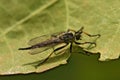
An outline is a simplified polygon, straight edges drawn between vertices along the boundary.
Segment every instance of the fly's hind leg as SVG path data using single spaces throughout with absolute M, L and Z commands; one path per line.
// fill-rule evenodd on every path
M 63 48 L 67 46 L 68 44 L 65 45 L 57 48 L 51 53 L 50 53 L 48 57 L 43 60 L 43 61 L 38 64 L 34 66 L 36 68 L 45 63 L 51 56 L 51 55 L 57 51 L 58 51 Z

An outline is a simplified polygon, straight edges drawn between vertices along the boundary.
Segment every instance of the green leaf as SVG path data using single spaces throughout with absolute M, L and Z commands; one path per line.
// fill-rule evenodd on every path
M 28 54 L 28 51 L 19 51 L 18 48 L 28 46 L 27 43 L 30 39 L 44 34 L 50 34 L 54 32 L 58 32 L 68 30 L 66 29 L 71 28 L 77 30 L 82 26 L 84 26 L 84 31 L 85 31 L 91 34 L 101 34 L 101 36 L 97 41 L 97 47 L 89 51 L 96 52 L 100 52 L 100 56 L 99 60 L 104 61 L 110 59 L 116 59 L 120 56 L 119 51 L 120 44 L 119 46 L 120 36 L 119 38 L 120 30 L 119 22 L 120 14 L 119 16 L 120 11 L 119 9 L 120 5 L 119 4 L 119 0 L 109 0 L 109 2 L 106 0 L 99 1 L 97 0 L 21 0 L 10 0 L 8 1 L 4 0 L 0 0 L 0 65 L 0 73 L 1 75 L 22 73 L 22 74 L 34 72 L 42 72 L 50 69 L 60 65 L 61 64 L 65 64 L 69 57 L 70 56 L 68 51 L 67 50 L 64 54 L 58 55 L 53 55 L 53 57 L 43 65 L 42 65 L 37 69 L 30 65 L 23 66 L 23 64 L 35 62 L 40 61 L 46 57 L 51 51 L 47 51 L 41 54 L 32 55 Z M 89 41 L 89 37 L 87 37 L 85 41 Z

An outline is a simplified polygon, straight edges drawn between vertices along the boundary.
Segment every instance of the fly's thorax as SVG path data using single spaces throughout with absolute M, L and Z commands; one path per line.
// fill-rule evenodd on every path
M 75 38 L 73 33 L 66 33 L 62 35 L 63 36 L 58 37 L 66 43 L 72 42 L 76 39 Z

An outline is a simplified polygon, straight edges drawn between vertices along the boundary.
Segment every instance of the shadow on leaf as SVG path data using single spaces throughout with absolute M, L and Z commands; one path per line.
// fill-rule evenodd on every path
M 34 62 L 23 64 L 23 66 L 31 65 L 32 66 L 36 68 L 40 67 L 40 66 L 53 63 L 58 62 L 63 60 L 67 61 L 69 58 L 71 54 L 69 51 L 69 49 L 67 49 L 58 54 L 57 55 L 53 53 L 54 55 L 54 56 L 49 58 L 48 60 L 43 63 L 42 62 L 46 59 L 39 60 Z M 73 47 L 73 52 L 71 53 L 78 53 L 90 56 L 90 55 L 94 54 L 98 54 L 96 53 L 90 52 L 79 46 L 75 45 Z M 64 63 L 59 63 L 62 64 L 66 64 Z M 92 48 L 91 47 L 91 49 L 92 49 Z M 98 51 L 98 53 L 99 53 L 99 52 Z M 42 64 L 41 65 L 41 63 L 42 63 Z

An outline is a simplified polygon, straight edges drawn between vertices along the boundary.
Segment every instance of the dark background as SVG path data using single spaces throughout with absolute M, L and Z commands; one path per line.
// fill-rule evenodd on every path
M 5 76 L 0 76 L 0 80 L 120 80 L 120 63 L 119 59 L 110 61 L 102 62 L 98 61 L 98 59 L 99 55 L 91 55 L 89 56 L 81 54 L 72 54 L 68 62 L 68 64 L 63 65 L 50 70 L 42 73 L 23 74 L 25 75 L 21 74 Z

